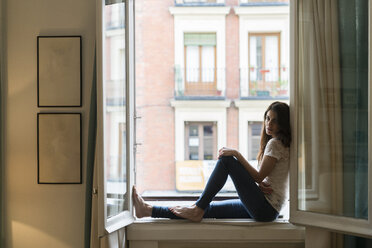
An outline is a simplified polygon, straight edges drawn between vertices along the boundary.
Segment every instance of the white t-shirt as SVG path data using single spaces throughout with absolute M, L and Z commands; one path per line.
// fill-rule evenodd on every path
M 279 213 L 286 201 L 288 196 L 288 189 L 289 155 L 289 147 L 285 147 L 281 141 L 275 138 L 273 138 L 268 141 L 264 152 L 264 156 L 269 156 L 278 160 L 270 174 L 266 177 L 264 181 L 268 183 L 273 190 L 272 194 L 265 194 L 266 199 Z

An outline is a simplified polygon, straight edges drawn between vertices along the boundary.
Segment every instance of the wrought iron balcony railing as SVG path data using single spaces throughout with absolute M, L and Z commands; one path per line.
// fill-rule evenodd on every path
M 211 97 L 224 98 L 226 81 L 225 78 L 225 68 L 182 68 L 176 65 L 174 70 L 175 80 L 175 97 Z
M 240 97 L 243 98 L 288 98 L 289 94 L 288 69 L 287 67 L 272 68 L 268 67 L 262 68 L 252 67 L 247 68 L 240 68 Z

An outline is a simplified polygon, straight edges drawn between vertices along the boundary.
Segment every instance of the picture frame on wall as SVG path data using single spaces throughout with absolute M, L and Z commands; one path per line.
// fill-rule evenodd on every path
M 82 41 L 81 36 L 37 36 L 37 95 L 38 107 L 82 107 Z
M 38 184 L 82 184 L 82 132 L 81 113 L 37 113 L 37 149 L 38 171 Z

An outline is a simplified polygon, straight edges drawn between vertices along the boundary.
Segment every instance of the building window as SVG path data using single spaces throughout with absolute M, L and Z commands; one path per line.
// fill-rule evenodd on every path
M 185 156 L 186 160 L 216 160 L 217 158 L 216 149 L 217 151 L 217 136 L 216 123 L 209 123 L 185 122 L 185 142 L 186 140 L 185 148 L 186 146 L 185 152 L 186 152 Z
M 255 122 L 251 121 L 249 122 L 248 123 L 248 160 L 250 160 L 255 161 L 259 151 L 260 143 L 261 132 L 262 126 L 262 122 Z
M 185 33 L 184 36 L 185 69 L 185 76 L 186 82 L 185 86 L 187 95 L 212 95 L 216 94 L 216 88 L 217 84 L 216 80 L 217 76 L 216 65 L 216 33 Z
M 287 81 L 282 82 L 281 77 L 281 72 L 287 68 L 281 68 L 280 63 L 280 33 L 249 33 L 248 41 L 249 59 L 248 63 L 249 65 L 248 72 L 250 96 L 268 96 L 287 95 L 287 92 L 279 92 L 282 88 L 287 87 Z

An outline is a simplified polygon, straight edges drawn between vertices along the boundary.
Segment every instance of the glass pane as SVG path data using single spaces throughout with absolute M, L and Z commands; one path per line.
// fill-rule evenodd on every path
M 198 82 L 199 80 L 199 47 L 197 46 L 187 46 L 186 49 L 186 78 L 187 82 Z
M 203 128 L 203 138 L 204 160 L 212 160 L 213 158 L 214 146 L 213 125 L 204 125 Z
M 249 42 L 250 47 L 249 48 L 249 77 L 251 81 L 256 81 L 257 79 L 257 68 L 258 64 L 257 53 L 257 39 L 255 36 L 251 36 Z
M 125 210 L 126 178 L 126 127 L 125 92 L 125 46 L 124 3 L 118 3 L 105 6 L 105 46 L 104 50 L 105 54 L 105 77 L 104 81 L 105 95 L 105 104 L 104 123 L 105 127 L 104 134 L 104 139 L 107 192 L 107 217 L 109 218 L 118 214 Z
M 189 160 L 199 160 L 199 130 L 198 132 L 199 126 L 197 125 L 193 125 L 189 126 Z
M 299 0 L 299 30 L 298 59 L 299 63 L 298 78 L 298 101 L 299 105 L 298 120 L 298 205 L 300 210 L 365 219 L 368 219 L 368 126 L 368 114 L 370 110 L 368 106 L 368 53 L 368 1 L 347 0 L 331 1 L 325 1 L 317 6 L 313 5 L 313 1 Z
M 277 82 L 279 78 L 279 48 L 278 36 L 266 36 L 265 39 L 265 68 L 267 72 L 265 74 L 265 81 L 268 82 Z
M 215 68 L 215 47 L 213 46 L 203 46 L 202 49 L 202 82 L 214 82 Z
M 263 64 L 262 43 L 262 37 L 260 36 L 251 36 L 250 39 L 250 68 L 251 66 L 250 73 L 250 77 L 251 81 L 260 81 L 262 80 L 262 76 L 261 72 Z
M 250 122 L 248 125 L 248 159 L 251 163 L 252 160 L 252 164 L 256 164 L 257 163 L 257 159 L 256 158 L 259 151 L 260 143 L 261 136 L 262 122 Z

